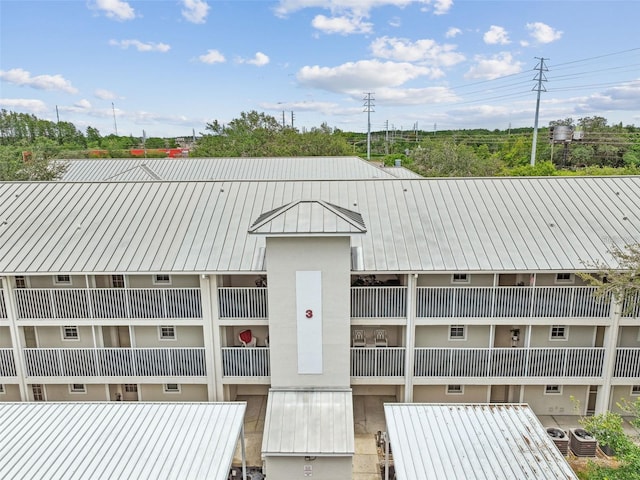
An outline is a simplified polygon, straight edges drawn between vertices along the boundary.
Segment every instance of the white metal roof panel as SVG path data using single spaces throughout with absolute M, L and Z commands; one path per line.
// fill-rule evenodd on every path
M 67 480 L 134 478 L 139 479 L 199 479 L 226 480 L 241 431 L 246 406 L 244 402 L 230 403 L 131 403 L 126 402 L 100 403 L 79 402 L 67 403 L 3 403 L 0 408 L 0 479 L 29 478 Z
M 381 167 L 385 172 L 391 175 L 396 178 L 410 179 L 413 178 L 424 178 L 423 176 L 411 170 L 401 166 L 400 167 L 395 166 L 391 167 Z
M 384 408 L 387 427 L 393 455 L 393 462 L 398 480 L 428 479 L 482 480 L 503 480 L 522 479 L 543 480 L 578 479 L 575 474 L 528 405 L 510 404 L 385 404 Z
M 640 176 L 621 177 L 577 177 L 449 179 L 184 182 L 16 182 L 0 183 L 0 273 L 30 274 L 69 273 L 149 273 L 172 272 L 198 273 L 251 271 L 258 251 L 266 245 L 263 236 L 248 234 L 251 227 L 263 214 L 300 201 L 331 203 L 340 212 L 352 211 L 361 216 L 366 233 L 357 227 L 350 243 L 361 252 L 363 271 L 384 272 L 576 271 L 593 262 L 612 263 L 610 249 L 640 242 Z M 303 227 L 320 234 L 326 228 L 345 231 L 321 210 L 317 215 L 308 211 L 309 219 L 285 215 L 268 226 L 275 231 L 294 231 Z
M 346 456 L 354 454 L 354 436 L 352 390 L 327 391 L 275 390 L 271 389 L 268 397 L 262 446 L 262 456 Z

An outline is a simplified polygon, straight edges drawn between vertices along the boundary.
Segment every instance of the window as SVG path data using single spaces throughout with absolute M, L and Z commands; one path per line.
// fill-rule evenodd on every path
M 640 385 L 633 385 L 631 388 L 631 395 L 634 396 L 640 396 Z
M 453 273 L 451 279 L 451 283 L 470 283 L 470 277 L 468 274 L 464 273 Z
M 125 384 L 124 387 L 125 392 L 128 393 L 137 393 L 138 389 L 138 385 L 136 384 Z
M 159 274 L 153 276 L 153 284 L 156 285 L 170 285 L 171 283 L 171 279 L 170 275 L 166 274 Z
M 62 329 L 62 336 L 63 340 L 79 340 L 79 332 L 78 327 L 74 326 L 64 326 L 60 328 Z
M 447 385 L 447 388 L 446 393 L 449 395 L 460 395 L 464 393 L 464 389 L 463 385 Z
M 124 277 L 123 275 L 112 275 L 111 278 L 112 287 L 115 288 L 125 288 L 125 284 Z
M 180 393 L 180 385 L 178 384 L 164 384 L 164 392 L 167 393 Z
M 552 325 L 550 329 L 550 340 L 567 340 L 567 327 L 563 325 Z
M 451 327 L 450 325 L 449 335 L 449 339 L 452 340 L 466 340 L 466 329 L 464 325 L 452 325 Z
M 33 400 L 36 401 L 43 401 L 45 400 L 44 393 L 44 389 L 42 384 L 33 384 L 32 387 Z
M 69 389 L 70 393 L 86 393 L 86 388 L 85 384 L 70 384 Z
M 159 336 L 160 340 L 174 340 L 176 339 L 176 335 L 175 328 L 174 326 L 160 326 L 159 329 Z
M 4 384 L 0 384 L 0 394 L 5 394 L 6 392 Z
M 545 395 L 561 395 L 562 393 L 562 386 L 560 385 L 546 385 L 545 388 Z
M 566 272 L 556 273 L 555 282 L 557 284 L 563 284 L 561 283 L 569 284 L 573 284 L 575 281 L 574 275 Z
M 15 287 L 18 289 L 23 289 L 27 288 L 27 285 L 25 276 L 16 276 L 15 279 Z
M 70 275 L 55 275 L 54 278 L 54 284 L 59 285 L 71 285 L 72 283 Z

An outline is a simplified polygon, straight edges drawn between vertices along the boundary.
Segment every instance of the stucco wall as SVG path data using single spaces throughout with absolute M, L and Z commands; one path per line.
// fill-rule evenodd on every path
M 202 327 L 196 326 L 183 326 L 167 323 L 168 326 L 174 326 L 176 335 L 176 340 L 160 340 L 159 336 L 158 326 L 138 326 L 132 327 L 135 335 L 135 342 L 137 347 L 165 347 L 169 348 L 184 347 L 200 347 L 204 346 L 204 340 Z
M 435 347 L 456 348 L 461 347 L 472 348 L 470 347 L 478 348 L 489 347 L 490 335 L 490 326 L 486 325 L 466 325 L 466 340 L 449 340 L 449 325 L 435 325 L 433 326 L 417 326 L 416 330 L 415 347 Z
M 414 388 L 413 402 L 438 403 L 486 403 L 488 396 L 488 386 L 484 385 L 463 385 L 463 394 L 447 394 L 447 385 L 416 385 Z
M 266 477 L 270 479 L 303 480 L 310 478 L 314 480 L 351 480 L 353 468 L 352 461 L 352 457 L 316 457 L 315 460 L 307 461 L 304 456 L 300 457 L 274 457 L 272 456 L 265 459 L 265 463 Z M 310 469 L 305 476 L 305 466 Z
M 588 386 L 578 385 L 564 385 L 562 388 L 562 394 L 545 394 L 545 385 L 528 385 L 524 387 L 524 402 L 529 404 L 535 413 L 541 415 L 557 415 L 561 414 L 566 415 L 583 415 L 586 411 L 586 406 Z M 579 402 L 579 410 L 576 410 L 576 404 L 572 397 Z
M 208 398 L 206 385 L 194 384 L 180 384 L 180 393 L 164 393 L 162 384 L 143 384 L 138 387 L 140 397 L 142 401 L 150 401 L 167 402 L 176 401 L 183 402 L 187 401 L 196 402 L 206 402 Z
M 104 384 L 85 384 L 86 393 L 71 393 L 69 384 L 46 384 L 46 401 L 53 401 L 71 402 L 76 401 L 104 401 L 108 400 L 107 389 Z

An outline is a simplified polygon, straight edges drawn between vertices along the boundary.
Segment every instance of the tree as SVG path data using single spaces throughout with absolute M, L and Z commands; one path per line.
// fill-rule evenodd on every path
M 40 138 L 31 146 L 31 150 L 24 150 L 19 147 L 4 147 L 0 148 L 0 180 L 5 181 L 48 181 L 57 179 L 63 174 L 67 167 L 66 162 L 54 159 L 60 151 L 60 147 L 55 141 L 44 138 Z
M 482 159 L 477 156 L 472 147 L 456 144 L 449 141 L 425 143 L 413 150 L 410 155 L 413 160 L 415 170 L 422 175 L 432 177 L 459 176 L 492 176 L 497 174 L 502 166 L 501 162 L 493 158 Z

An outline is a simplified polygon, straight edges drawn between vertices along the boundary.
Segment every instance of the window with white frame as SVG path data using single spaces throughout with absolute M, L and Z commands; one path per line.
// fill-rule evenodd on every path
M 560 385 L 546 385 L 545 388 L 545 395 L 561 395 L 562 393 L 562 386 Z
M 59 285 L 71 285 L 72 283 L 70 275 L 55 275 L 54 278 L 54 284 Z
M 125 284 L 124 275 L 112 275 L 111 278 L 111 283 L 113 288 L 125 288 Z
M 159 336 L 160 340 L 175 340 L 176 338 L 176 334 L 175 327 L 173 326 L 160 326 L 158 327 L 159 331 Z
M 4 384 L 0 384 L 0 394 L 5 394 L 6 392 L 6 390 Z
M 466 329 L 464 325 L 451 325 L 449 328 L 449 339 L 452 340 L 465 340 L 466 338 Z
M 33 400 L 36 401 L 45 401 L 44 390 L 43 385 L 41 384 L 33 384 L 32 387 Z
M 70 393 L 86 393 L 86 388 L 85 384 L 71 384 L 70 383 L 69 388 Z
M 23 289 L 27 288 L 27 284 L 26 277 L 24 276 L 16 276 L 15 279 L 15 288 L 18 289 Z
M 563 325 L 552 325 L 550 328 L 550 340 L 567 340 L 568 334 L 568 330 L 567 326 Z
M 63 340 L 79 340 L 79 331 L 77 326 L 63 326 L 62 328 L 61 326 L 62 332 L 62 336 Z
M 156 285 L 170 285 L 171 283 L 171 279 L 170 275 L 166 274 L 158 274 L 153 276 L 153 284 Z
M 447 388 L 446 393 L 449 395 L 460 395 L 464 393 L 464 385 L 455 384 L 453 385 L 447 385 Z
M 138 389 L 138 385 L 136 384 L 125 384 L 124 387 L 125 392 L 128 393 L 137 393 Z
M 633 396 L 640 396 L 640 385 L 632 385 L 630 394 Z
M 572 284 L 576 281 L 575 280 L 574 274 L 566 272 L 560 272 L 556 274 L 555 281 L 556 284 Z
M 451 283 L 470 283 L 470 275 L 465 273 L 453 273 L 451 277 Z
M 175 383 L 170 383 L 168 384 L 164 384 L 164 392 L 167 393 L 180 393 L 180 385 Z

